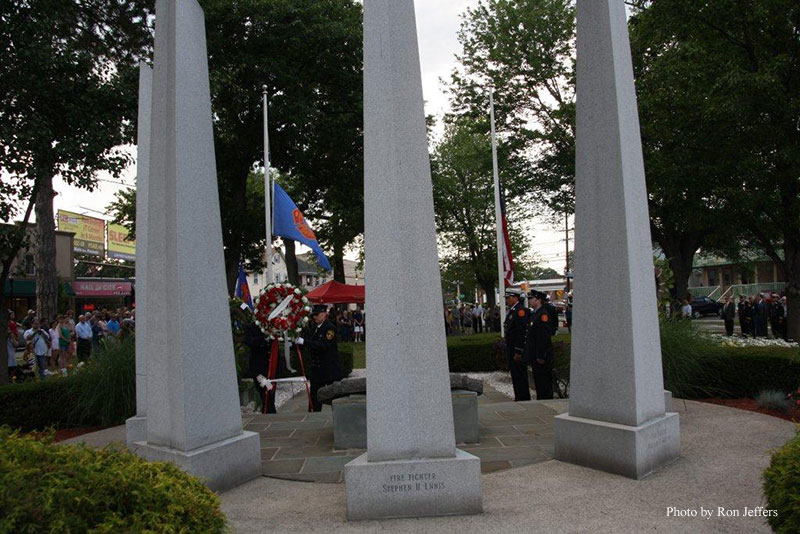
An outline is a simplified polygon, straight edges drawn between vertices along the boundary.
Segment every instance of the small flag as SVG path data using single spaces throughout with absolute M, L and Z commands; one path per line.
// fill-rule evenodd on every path
M 273 190 L 274 203 L 273 208 L 273 235 L 288 238 L 306 245 L 312 249 L 320 266 L 327 271 L 332 271 L 329 261 L 319 245 L 314 233 L 301 212 L 285 191 L 277 183 L 273 183 Z
M 501 243 L 503 256 L 503 270 L 506 287 L 513 285 L 514 281 L 514 268 L 507 222 L 505 208 L 505 203 L 503 195 L 501 190 L 500 197 L 500 201 L 502 224 L 502 228 L 503 238 Z
M 251 295 L 248 284 L 245 271 L 242 264 L 240 262 L 237 281 L 235 289 L 235 296 L 244 302 L 253 311 L 253 305 Z

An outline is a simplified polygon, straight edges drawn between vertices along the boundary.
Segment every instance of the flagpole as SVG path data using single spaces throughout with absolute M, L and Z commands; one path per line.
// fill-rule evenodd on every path
M 492 89 L 489 96 L 490 100 L 490 114 L 494 185 L 495 203 L 496 231 L 497 247 L 498 281 L 501 321 L 501 336 L 504 336 L 504 321 L 506 314 L 505 300 L 504 296 L 505 288 L 505 281 L 503 265 L 503 244 L 504 240 L 503 235 L 500 196 L 499 173 L 497 151 L 493 89 Z
M 263 92 L 263 111 L 264 133 L 264 172 L 265 198 L 266 254 L 266 274 L 267 284 L 274 283 L 272 259 L 272 230 L 271 197 L 270 162 L 268 124 L 268 102 L 267 85 L 262 86 Z

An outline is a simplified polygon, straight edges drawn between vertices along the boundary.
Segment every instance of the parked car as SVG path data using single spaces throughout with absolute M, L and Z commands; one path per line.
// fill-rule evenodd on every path
M 692 309 L 692 314 L 694 318 L 699 318 L 706 315 L 720 315 L 723 305 L 719 302 L 711 298 L 703 296 L 704 297 L 694 297 L 691 303 Z

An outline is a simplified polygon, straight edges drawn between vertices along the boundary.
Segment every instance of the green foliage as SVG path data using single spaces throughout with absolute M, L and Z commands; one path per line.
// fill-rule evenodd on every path
M 135 340 L 134 335 L 120 338 L 107 338 L 102 340 L 99 349 L 95 351 L 83 370 L 70 379 L 77 392 L 75 396 L 74 415 L 79 420 L 91 421 L 97 426 L 111 426 L 121 424 L 128 418 L 135 414 Z
M 121 424 L 135 413 L 135 345 L 133 335 L 125 338 L 104 340 L 99 350 L 95 351 L 91 360 L 81 369 L 66 377 L 55 375 L 43 381 L 37 380 L 21 384 L 14 384 L 0 387 L 0 424 L 27 431 L 42 430 L 49 427 L 64 428 L 87 426 L 109 426 Z
M 774 532 L 781 534 L 789 534 L 800 532 L 800 433 L 772 454 L 770 465 L 763 473 L 763 487 L 766 500 L 766 508 L 777 511 L 777 515 L 769 517 L 768 521 Z
M 12 428 L 17 428 L 23 431 L 43 430 L 49 427 L 68 428 L 75 426 L 92 426 L 97 425 L 95 421 L 81 419 L 74 411 L 77 400 L 78 391 L 73 385 L 73 378 L 51 377 L 44 381 L 31 381 L 20 384 L 13 384 L 0 386 L 0 425 L 7 425 Z
M 788 413 L 791 405 L 783 391 L 775 390 L 765 390 L 760 392 L 755 396 L 755 400 L 758 406 L 763 409 L 777 411 L 783 413 Z
M 717 393 L 711 385 L 713 373 L 702 363 L 703 359 L 714 351 L 716 344 L 701 334 L 690 321 L 661 320 L 660 327 L 663 372 L 665 388 L 673 393 L 676 398 L 692 398 L 711 395 Z
M 147 462 L 128 452 L 91 449 L 81 446 L 54 445 L 51 437 L 40 439 L 18 435 L 7 428 L 0 428 L 0 502 L 3 512 L 0 522 L 0 531 L 23 533 L 46 532 L 161 532 L 184 533 L 196 532 L 219 533 L 228 532 L 225 516 L 221 512 L 219 498 L 199 481 L 169 463 Z
M 489 372 L 501 369 L 506 355 L 499 356 L 496 346 L 500 339 L 499 334 L 477 334 L 475 335 L 452 336 L 447 339 L 447 347 L 450 372 Z

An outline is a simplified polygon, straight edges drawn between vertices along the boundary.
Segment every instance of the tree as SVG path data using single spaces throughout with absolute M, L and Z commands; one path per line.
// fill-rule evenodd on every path
M 442 255 L 443 271 L 452 273 L 461 280 L 474 279 L 485 292 L 490 306 L 495 306 L 495 286 L 498 281 L 493 177 L 491 145 L 486 117 L 482 122 L 473 121 L 469 116 L 449 117 L 442 141 L 437 145 L 431 157 L 435 216 Z M 498 155 L 501 165 L 501 183 L 505 191 L 506 207 L 512 250 L 516 256 L 522 256 L 526 249 L 525 243 L 520 231 L 514 224 L 521 216 L 527 178 L 524 168 L 503 142 L 499 144 Z
M 18 213 L 18 205 L 26 206 L 22 224 L 12 230 L 4 229 L 0 294 L 2 300 L 10 264 L 19 251 L 31 212 L 35 209 L 37 220 L 35 260 L 38 314 L 49 317 L 55 313 L 57 296 L 54 256 L 55 247 L 52 178 L 58 174 L 66 182 L 90 190 L 94 187 L 97 172 L 106 171 L 117 176 L 127 164 L 126 154 L 113 149 L 130 139 L 130 121 L 134 110 L 135 80 L 134 65 L 149 43 L 147 22 L 149 2 L 142 0 L 123 2 L 89 2 L 77 0 L 43 0 L 35 2 L 5 1 L 0 10 L 0 166 L 5 174 L 0 192 L 0 215 L 3 221 L 12 220 Z M 4 308 L 0 314 L 0 342 L 5 346 L 7 317 Z M 7 381 L 4 370 L 0 375 L 0 382 Z
M 711 83 L 703 82 L 706 91 L 686 95 L 678 84 L 670 98 L 672 105 L 680 105 L 684 97 L 702 103 L 704 112 L 696 122 L 672 124 L 673 136 L 693 136 L 697 127 L 712 135 L 713 142 L 706 146 L 691 137 L 694 163 L 707 178 L 721 183 L 717 197 L 705 199 L 707 203 L 716 203 L 726 215 L 729 232 L 728 246 L 741 242 L 761 249 L 774 261 L 785 278 L 789 306 L 788 329 L 790 338 L 800 339 L 800 128 L 800 36 L 800 4 L 793 0 L 693 2 L 689 0 L 674 0 L 670 2 L 639 2 L 640 11 L 635 18 L 636 33 L 651 35 L 648 43 L 658 43 L 661 50 L 670 52 L 675 58 L 662 67 L 677 71 L 669 80 L 679 84 L 681 75 L 709 79 Z
M 455 113 L 478 117 L 486 114 L 489 87 L 496 88 L 497 131 L 508 134 L 506 141 L 509 150 L 528 161 L 529 192 L 535 193 L 537 200 L 532 209 L 542 212 L 546 207 L 558 213 L 572 212 L 574 203 L 574 59 L 575 13 L 573 0 L 481 0 L 476 7 L 468 10 L 458 36 L 464 52 L 458 57 L 460 65 L 453 73 L 450 88 Z
M 201 0 L 206 16 L 212 103 L 215 116 L 215 143 L 220 191 L 227 277 L 232 290 L 239 260 L 260 261 L 255 251 L 264 246 L 253 246 L 253 237 L 242 227 L 240 211 L 247 202 L 247 180 L 255 162 L 263 161 L 262 85 L 267 85 L 270 102 L 270 128 L 271 162 L 292 184 L 293 199 L 309 219 L 322 221 L 316 229 L 323 245 L 333 249 L 335 258 L 341 256 L 345 245 L 363 230 L 362 94 L 362 46 L 361 5 L 353 0 Z

